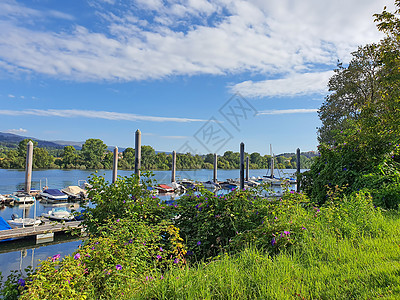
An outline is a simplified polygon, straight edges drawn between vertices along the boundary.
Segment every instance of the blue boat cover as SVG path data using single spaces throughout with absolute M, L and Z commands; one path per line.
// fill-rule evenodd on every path
M 0 230 L 6 230 L 11 229 L 11 227 L 1 216 L 0 218 Z
M 49 194 L 53 196 L 64 196 L 66 195 L 59 190 L 57 189 L 47 189 L 42 192 L 44 192 Z

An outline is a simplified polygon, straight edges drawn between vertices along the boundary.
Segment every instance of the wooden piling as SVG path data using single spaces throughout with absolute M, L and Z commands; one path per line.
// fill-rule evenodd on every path
M 27 145 L 26 163 L 25 174 L 25 192 L 30 193 L 31 189 L 32 172 L 33 160 L 33 145 L 32 141 L 29 141 Z
M 296 181 L 296 188 L 297 192 L 300 192 L 300 167 L 301 169 L 300 160 L 300 150 L 301 149 L 297 148 L 297 164 Z
M 240 189 L 243 190 L 244 188 L 244 145 L 243 141 L 240 145 Z
M 217 162 L 217 155 L 218 154 L 214 153 L 214 166 L 213 175 L 213 179 L 214 183 L 217 183 L 217 167 L 218 169 Z
M 115 183 L 117 179 L 118 162 L 118 148 L 117 145 L 114 149 L 113 166 L 113 172 L 112 183 Z
M 249 179 L 249 164 L 250 164 L 249 160 L 249 156 L 247 156 L 246 159 L 246 181 L 250 180 Z
M 176 153 L 174 150 L 172 153 L 172 166 L 171 183 L 172 183 L 176 181 Z
M 141 158 L 141 133 L 139 129 L 138 129 L 135 134 L 135 173 L 139 178 L 140 179 Z

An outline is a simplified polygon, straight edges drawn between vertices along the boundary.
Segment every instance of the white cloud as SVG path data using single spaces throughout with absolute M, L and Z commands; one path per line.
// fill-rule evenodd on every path
M 231 87 L 231 91 L 239 93 L 245 97 L 251 97 L 282 96 L 291 96 L 308 94 L 319 93 L 326 93 L 328 89 L 327 85 L 329 78 L 333 75 L 333 71 L 326 71 L 328 72 L 315 73 L 291 74 L 284 78 L 254 82 L 252 81 L 246 81 L 235 85 Z
M 6 133 L 19 134 L 20 134 L 28 132 L 28 130 L 21 128 L 17 129 L 11 129 L 3 131 Z
M 147 1 L 141 0 L 123 1 L 100 8 L 110 1 L 100 0 L 101 5 L 95 6 L 106 25 L 103 31 L 78 26 L 68 14 L 53 11 L 43 12 L 21 5 L 14 1 L 8 0 L 0 6 L 0 11 L 5 8 L 7 13 L 0 13 L 0 68 L 9 73 L 11 68 L 15 72 L 28 71 L 64 79 L 80 81 L 120 80 L 125 81 L 161 78 L 173 75 L 222 74 L 249 72 L 265 76 L 287 74 L 294 72 L 307 73 L 316 65 L 331 70 L 337 59 L 349 60 L 349 53 L 359 45 L 379 40 L 381 36 L 376 30 L 372 15 L 381 11 L 384 5 L 394 6 L 387 0 L 343 0 L 331 1 L 309 0 L 301 1 L 287 0 L 275 1 L 253 0 L 249 1 L 233 0 L 200 1 L 188 0 L 167 1 L 155 0 Z M 51 17 L 57 16 L 71 22 L 70 27 L 75 30 L 52 31 L 49 25 L 44 32 L 41 26 L 36 27 L 30 24 L 44 16 Z
M 161 136 L 161 138 L 170 139 L 186 139 L 189 137 L 187 136 Z
M 260 111 L 256 114 L 259 115 L 273 115 L 290 114 L 309 113 L 317 113 L 318 111 L 318 109 L 286 109 L 284 110 L 270 110 Z
M 15 95 L 11 94 L 9 94 L 8 97 L 11 98 L 15 98 Z
M 180 123 L 195 122 L 204 122 L 208 120 L 184 118 L 170 117 L 165 117 L 147 116 L 125 113 L 102 111 L 81 110 L 67 109 L 63 110 L 51 109 L 42 110 L 36 109 L 28 109 L 19 111 L 13 110 L 0 110 L 0 115 L 15 116 L 22 116 L 26 115 L 46 117 L 77 118 L 75 117 L 92 118 L 109 120 L 120 121 L 138 121 L 161 122 L 176 122 Z

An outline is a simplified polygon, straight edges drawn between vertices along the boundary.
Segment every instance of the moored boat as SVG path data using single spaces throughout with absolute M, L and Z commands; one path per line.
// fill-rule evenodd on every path
M 12 213 L 11 220 L 7 220 L 8 224 L 13 228 L 28 227 L 40 225 L 42 221 L 40 219 L 30 218 L 21 218 L 17 215 Z
M 43 214 L 41 216 L 50 220 L 61 221 L 71 221 L 75 219 L 74 215 L 68 211 L 67 211 L 65 207 L 57 207 L 45 213 L 41 213 Z
M 202 182 L 203 185 L 206 189 L 215 190 L 220 188 L 220 185 L 219 184 L 212 181 L 205 181 L 207 182 Z
M 158 184 L 160 185 L 153 187 L 156 189 L 161 193 L 173 193 L 174 191 L 174 189 L 170 186 L 163 184 Z
M 61 190 L 55 189 L 47 189 L 43 191 L 40 194 L 41 197 L 48 202 L 52 202 L 53 203 L 67 201 L 68 199 L 68 195 L 65 194 L 60 191 Z
M 78 186 L 69 186 L 61 190 L 61 192 L 62 192 L 68 196 L 68 199 L 73 200 L 82 200 L 86 198 L 86 190 L 85 190 Z
M 19 204 L 34 203 L 35 199 L 36 198 L 28 193 L 24 192 L 13 192 L 9 197 L 13 199 L 15 204 Z

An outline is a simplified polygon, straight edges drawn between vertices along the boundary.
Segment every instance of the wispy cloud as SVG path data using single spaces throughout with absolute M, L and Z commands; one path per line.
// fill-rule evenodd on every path
M 49 117 L 72 118 L 91 118 L 111 120 L 118 121 L 138 121 L 161 122 L 176 122 L 180 123 L 193 122 L 204 122 L 208 120 L 186 118 L 172 117 L 168 117 L 146 116 L 127 113 L 112 112 L 104 111 L 81 110 L 67 109 L 63 110 L 51 109 L 42 110 L 36 109 L 28 109 L 26 110 L 0 110 L 0 115 L 17 116 L 31 115 L 32 116 Z
M 291 0 L 272 1 L 202 0 L 175 1 L 145 0 L 120 1 L 98 0 L 93 15 L 100 17 L 105 24 L 103 31 L 78 25 L 71 16 L 60 12 L 49 11 L 44 13 L 11 0 L 6 0 L 0 7 L 0 68 L 6 72 L 28 72 L 44 74 L 53 77 L 78 81 L 89 81 L 116 80 L 129 81 L 180 75 L 213 74 L 231 74 L 249 71 L 256 75 L 286 74 L 293 72 L 306 72 L 316 65 L 331 69 L 338 59 L 345 60 L 349 58 L 349 53 L 359 45 L 379 40 L 381 34 L 376 30 L 372 15 L 382 10 L 387 0 L 332 1 L 308 0 L 295 2 Z M 64 19 L 70 27 L 32 26 L 44 17 L 50 20 L 55 16 Z M 272 93 L 280 94 L 270 87 Z
M 6 133 L 19 134 L 20 134 L 28 132 L 28 130 L 21 128 L 17 129 L 11 129 L 3 131 Z
M 9 94 L 8 97 L 11 98 L 15 98 L 15 95 Z
M 311 113 L 317 113 L 318 111 L 318 109 L 286 109 L 284 110 L 270 110 L 258 111 L 257 115 L 275 115 L 288 114 L 292 114 Z
M 328 89 L 327 85 L 329 78 L 333 75 L 333 71 L 326 71 L 328 72 L 314 73 L 308 73 L 296 74 L 298 73 L 291 74 L 284 78 L 271 80 L 267 80 L 255 82 L 251 81 L 246 81 L 235 85 L 231 87 L 233 92 L 238 92 L 246 97 L 254 97 L 254 98 L 270 96 L 293 96 L 317 93 L 326 93 Z
M 170 139 L 185 139 L 189 137 L 187 136 L 161 136 L 161 138 Z

